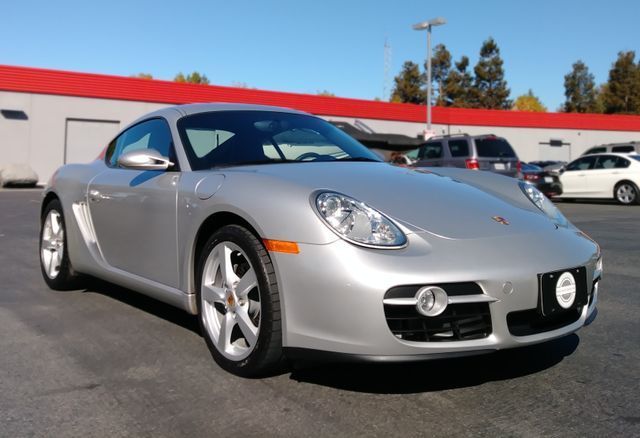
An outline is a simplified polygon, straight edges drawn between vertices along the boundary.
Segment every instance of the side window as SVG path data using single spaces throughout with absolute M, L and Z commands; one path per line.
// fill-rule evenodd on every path
M 624 153 L 635 152 L 635 147 L 631 145 L 627 145 L 623 146 L 616 146 L 612 147 L 612 151 L 610 152 L 619 153 Z
M 421 159 L 436 159 L 442 157 L 443 148 L 441 142 L 431 142 L 424 145 L 421 152 L 422 152 Z
M 631 162 L 628 160 L 624 158 L 620 157 L 616 157 L 616 162 L 614 167 L 617 168 L 626 168 L 630 166 Z
M 469 155 L 469 148 L 467 140 L 449 140 L 448 143 L 449 149 L 452 157 L 465 157 Z
M 586 151 L 583 155 L 601 153 L 605 153 L 606 151 L 606 147 L 595 147 Z
M 594 169 L 611 169 L 615 167 L 617 160 L 618 157 L 614 156 L 606 155 L 602 155 L 604 156 L 598 156 L 595 164 Z
M 125 153 L 137 150 L 148 149 L 154 149 L 164 156 L 169 158 L 172 162 L 176 162 L 174 147 L 169 127 L 164 119 L 153 119 L 138 124 L 128 129 L 122 133 L 109 145 L 105 158 L 107 164 L 111 167 L 117 167 L 117 161 L 120 156 Z
M 584 157 L 574 161 L 567 166 L 566 171 L 576 171 L 587 170 L 592 169 L 597 158 L 589 155 L 588 157 Z

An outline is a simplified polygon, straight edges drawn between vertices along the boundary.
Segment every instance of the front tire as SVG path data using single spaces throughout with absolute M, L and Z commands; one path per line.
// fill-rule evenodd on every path
M 62 206 L 59 200 L 54 199 L 45 206 L 41 218 L 40 243 L 39 247 L 41 272 L 45 281 L 50 288 L 56 290 L 68 290 L 77 288 L 79 283 L 79 277 L 74 271 L 71 264 L 68 251 L 66 229 Z
M 614 196 L 617 201 L 621 204 L 626 205 L 630 205 L 640 203 L 640 193 L 637 186 L 631 182 L 624 181 L 617 184 L 614 190 Z
M 281 316 L 278 286 L 270 257 L 263 245 L 250 231 L 240 225 L 227 225 L 215 232 L 206 243 L 198 261 L 197 278 L 197 290 L 198 316 L 202 332 L 214 360 L 227 371 L 245 377 L 264 375 L 277 371 L 283 364 Z

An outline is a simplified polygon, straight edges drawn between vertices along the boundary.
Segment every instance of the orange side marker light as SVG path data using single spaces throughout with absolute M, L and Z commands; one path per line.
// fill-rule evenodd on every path
M 277 240 L 263 239 L 263 242 L 267 250 L 273 252 L 278 252 L 294 254 L 299 254 L 299 248 L 296 242 L 283 241 Z

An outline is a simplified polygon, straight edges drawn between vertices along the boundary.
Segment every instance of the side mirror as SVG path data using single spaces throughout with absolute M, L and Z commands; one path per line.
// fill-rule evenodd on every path
M 117 163 L 120 167 L 127 169 L 142 170 L 166 170 L 174 164 L 167 158 L 163 156 L 157 151 L 153 149 L 145 149 L 141 150 L 137 150 L 125 153 L 118 158 Z

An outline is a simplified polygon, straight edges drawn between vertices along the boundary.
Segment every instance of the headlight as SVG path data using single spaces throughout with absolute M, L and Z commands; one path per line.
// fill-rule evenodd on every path
M 389 219 L 379 212 L 363 203 L 347 196 L 333 192 L 322 192 L 316 196 L 315 206 L 322 220 L 337 234 L 346 240 L 363 246 L 389 249 L 403 247 L 407 241 L 405 234 Z
M 534 205 L 535 205 L 551 219 L 557 224 L 564 227 L 568 225 L 568 221 L 560 211 L 546 196 L 530 183 L 520 182 L 520 187 L 524 193 Z

